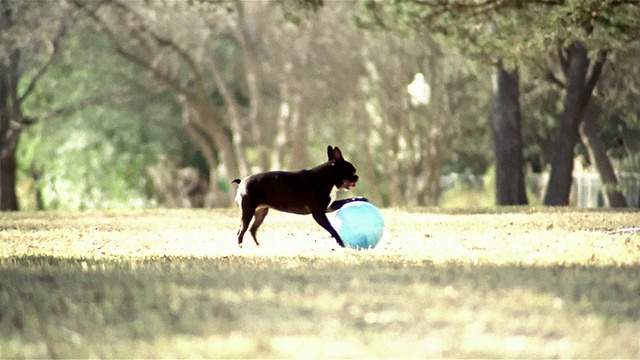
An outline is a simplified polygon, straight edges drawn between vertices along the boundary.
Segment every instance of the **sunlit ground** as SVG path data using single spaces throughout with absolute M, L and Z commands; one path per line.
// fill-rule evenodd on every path
M 382 242 L 373 250 L 361 251 L 341 249 L 311 218 L 272 212 L 259 232 L 260 248 L 246 235 L 243 249 L 237 247 L 235 235 L 239 221 L 237 210 L 213 211 L 157 211 L 121 213 L 0 213 L 0 357 L 333 357 L 579 357 L 638 358 L 640 354 L 640 233 L 638 212 L 601 212 L 535 209 L 502 209 L 473 214 L 451 210 L 424 209 L 412 211 L 383 210 L 386 226 Z

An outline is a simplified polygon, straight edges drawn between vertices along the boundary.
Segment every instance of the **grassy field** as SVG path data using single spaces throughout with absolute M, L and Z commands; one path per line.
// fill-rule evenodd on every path
M 413 211 L 383 210 L 386 226 L 382 242 L 374 250 L 362 251 L 340 249 L 309 217 L 271 213 L 260 231 L 260 249 L 247 236 L 243 250 L 236 247 L 235 234 L 239 220 L 237 211 L 145 211 L 125 213 L 0 213 L 0 358 L 138 357 L 167 358 L 309 357 L 314 358 L 392 357 L 397 358 L 483 357 L 534 358 L 640 358 L 640 230 L 639 212 L 597 212 L 562 209 L 502 209 L 471 213 L 421 208 Z

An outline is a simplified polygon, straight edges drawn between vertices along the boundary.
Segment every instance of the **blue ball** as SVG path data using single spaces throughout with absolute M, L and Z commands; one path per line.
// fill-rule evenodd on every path
M 346 204 L 339 209 L 336 214 L 331 220 L 332 224 L 344 242 L 345 246 L 356 249 L 367 249 L 375 247 L 379 242 L 382 236 L 384 227 L 384 222 L 380 212 L 377 207 L 370 203 L 365 201 L 355 201 Z

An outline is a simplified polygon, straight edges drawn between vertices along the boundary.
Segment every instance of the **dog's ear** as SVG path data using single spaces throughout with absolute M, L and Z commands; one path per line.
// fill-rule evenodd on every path
M 333 147 L 329 145 L 327 148 L 328 161 L 333 161 L 334 159 L 334 151 Z
M 333 161 L 337 162 L 341 162 L 344 161 L 341 151 L 338 147 L 335 147 L 333 150 Z

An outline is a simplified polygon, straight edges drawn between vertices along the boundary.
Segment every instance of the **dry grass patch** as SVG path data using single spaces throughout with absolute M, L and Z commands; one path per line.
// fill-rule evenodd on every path
M 257 248 L 249 241 L 239 250 L 234 239 L 239 220 L 237 211 L 159 211 L 120 213 L 36 213 L 0 214 L 0 357 L 319 357 L 324 358 L 375 357 L 581 357 L 636 358 L 640 356 L 640 232 L 632 229 L 639 223 L 639 213 L 554 210 L 502 209 L 473 214 L 418 209 L 414 211 L 384 210 L 386 229 L 381 245 L 370 251 L 341 250 L 309 217 L 270 213 L 259 235 L 263 246 Z

